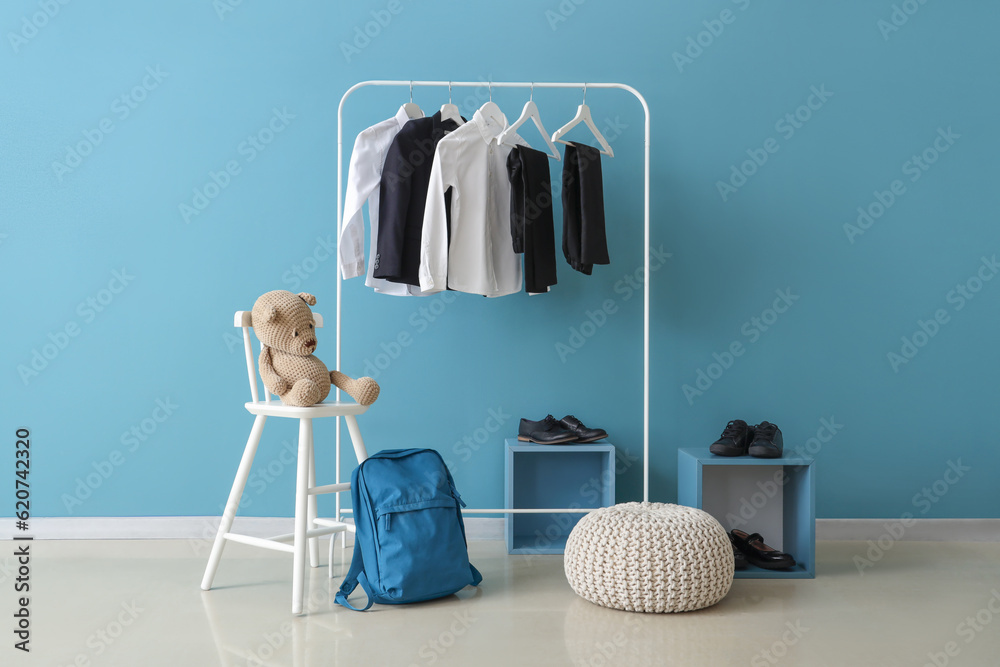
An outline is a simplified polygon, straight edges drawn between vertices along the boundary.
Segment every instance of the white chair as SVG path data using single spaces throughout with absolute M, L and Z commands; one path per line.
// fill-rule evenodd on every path
M 245 404 L 246 409 L 256 417 L 235 478 L 209 559 L 201 586 L 203 590 L 210 591 L 226 542 L 232 541 L 293 554 L 293 580 L 292 613 L 300 614 L 303 610 L 307 540 L 311 567 L 319 567 L 319 537 L 354 530 L 354 526 L 341 521 L 317 518 L 316 495 L 350 491 L 350 482 L 316 486 L 312 423 L 313 418 L 341 416 L 345 419 L 359 464 L 367 458 L 366 449 L 355 417 L 369 408 L 352 401 L 326 401 L 309 407 L 287 406 L 277 399 L 272 402 L 270 392 L 264 387 L 264 401 L 259 400 L 256 369 L 249 330 L 252 326 L 251 311 L 236 311 L 235 326 L 242 329 L 252 401 Z M 294 532 L 269 538 L 261 538 L 230 532 L 251 468 L 265 422 L 268 416 L 299 419 L 299 425 Z M 332 575 L 334 537 L 330 539 L 330 566 Z M 315 327 L 323 327 L 322 316 L 314 313 Z

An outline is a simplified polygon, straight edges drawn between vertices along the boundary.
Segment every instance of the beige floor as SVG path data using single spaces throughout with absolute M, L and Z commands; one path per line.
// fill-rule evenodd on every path
M 818 579 L 793 581 L 737 580 L 727 598 L 711 609 L 679 615 L 642 615 L 600 608 L 577 597 L 565 583 L 560 556 L 508 557 L 500 542 L 472 542 L 472 559 L 486 577 L 480 590 L 467 589 L 458 596 L 420 605 L 376 608 L 362 615 L 333 605 L 331 597 L 339 580 L 328 581 L 325 568 L 310 571 L 310 615 L 295 618 L 290 613 L 290 557 L 230 543 L 212 592 L 198 589 L 206 554 L 203 542 L 166 541 L 38 542 L 33 544 L 32 651 L 29 656 L 11 649 L 12 578 L 8 548 L 0 558 L 4 644 L 0 664 L 63 667 L 70 665 L 301 666 L 360 664 L 377 666 L 446 665 L 584 665 L 751 665 L 933 665 L 931 653 L 940 665 L 1000 666 L 1000 612 L 1000 595 L 1000 544 L 898 543 L 861 576 L 852 561 L 869 547 L 859 542 L 827 542 L 818 544 Z

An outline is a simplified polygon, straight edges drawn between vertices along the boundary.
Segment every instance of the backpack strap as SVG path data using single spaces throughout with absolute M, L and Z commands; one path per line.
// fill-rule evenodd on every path
M 356 611 L 365 611 L 371 607 L 374 601 L 374 593 L 364 573 L 364 564 L 360 540 L 356 536 L 354 550 L 350 567 L 340 588 L 335 597 L 336 602 L 349 609 Z M 365 607 L 360 609 L 350 604 L 347 598 L 355 589 L 360 583 L 368 599 Z

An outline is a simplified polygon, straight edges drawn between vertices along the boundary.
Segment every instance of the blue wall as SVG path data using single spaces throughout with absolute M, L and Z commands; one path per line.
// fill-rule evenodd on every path
M 336 264 L 326 249 L 335 236 L 336 107 L 345 88 L 367 78 L 624 81 L 646 94 L 653 118 L 652 245 L 671 255 L 652 276 L 652 498 L 675 500 L 676 448 L 710 444 L 731 417 L 779 423 L 788 448 L 804 447 L 818 458 L 818 514 L 823 517 L 997 517 L 995 423 L 999 281 L 984 281 L 1000 248 L 995 201 L 997 169 L 996 3 L 861 2 L 820 3 L 717 0 L 697 3 L 511 2 L 298 2 L 51 3 L 17 0 L 0 9 L 0 281 L 3 285 L 3 438 L 22 425 L 32 430 L 33 513 L 38 516 L 219 514 L 250 426 L 244 366 L 230 317 L 267 289 L 315 292 L 318 311 L 333 314 Z M 586 99 L 613 141 L 616 158 L 604 162 L 612 264 L 585 278 L 563 267 L 551 296 L 406 300 L 373 295 L 357 279 L 344 284 L 344 370 L 356 375 L 375 363 L 384 393 L 362 422 L 370 449 L 430 444 L 445 453 L 471 506 L 502 503 L 502 441 L 516 431 L 517 418 L 571 414 L 608 429 L 630 463 L 618 480 L 620 501 L 641 494 L 641 300 L 626 280 L 642 262 L 642 111 L 625 92 L 591 90 Z M 290 515 L 294 425 L 270 421 L 248 492 L 247 515 Z M 394 113 L 407 91 L 365 89 L 352 96 L 345 112 L 346 154 L 357 131 Z M 535 92 L 550 132 L 573 115 L 580 91 Z M 564 362 L 557 350 L 608 300 L 614 313 Z M 511 119 L 518 114 L 527 92 L 504 90 L 493 96 Z M 466 115 L 486 99 L 486 88 L 454 90 Z M 446 100 L 444 90 L 417 89 L 414 100 L 429 112 Z M 330 469 L 331 424 L 319 424 L 320 468 Z M 333 365 L 333 331 L 325 331 L 317 354 Z M 498 413 L 504 427 L 481 442 Z M 408 348 L 392 347 L 400 332 L 411 336 Z

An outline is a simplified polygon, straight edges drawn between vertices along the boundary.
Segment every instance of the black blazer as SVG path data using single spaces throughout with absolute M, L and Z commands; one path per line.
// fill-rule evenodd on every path
M 379 226 L 373 276 L 393 282 L 419 286 L 420 250 L 424 211 L 430 175 L 437 144 L 445 135 L 459 126 L 454 120 L 443 120 L 439 111 L 432 116 L 408 121 L 394 138 L 387 154 L 380 181 Z M 450 204 L 450 190 L 446 195 L 446 205 Z

